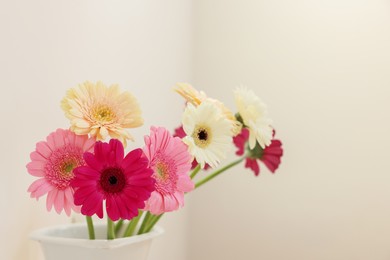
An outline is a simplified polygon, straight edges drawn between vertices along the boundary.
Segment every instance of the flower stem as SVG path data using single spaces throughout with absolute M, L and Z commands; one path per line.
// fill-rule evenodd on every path
M 217 170 L 206 177 L 195 184 L 195 188 L 199 188 L 199 187 L 217 176 L 223 172 L 229 169 L 243 161 L 246 157 L 242 157 L 237 160 L 227 165 L 222 168 Z
M 138 215 L 139 216 L 134 217 L 130 222 L 127 227 L 123 236 L 123 237 L 127 237 L 132 236 L 139 221 L 142 215 L 143 211 L 139 210 Z
M 107 239 L 110 240 L 115 239 L 115 232 L 114 223 L 107 215 Z
M 199 163 L 193 170 L 190 175 L 190 177 L 192 180 L 201 169 L 201 167 Z
M 90 240 L 94 240 L 95 238 L 95 233 L 94 228 L 93 221 L 91 216 L 86 216 L 86 219 L 88 228 L 89 238 Z
M 145 232 L 146 233 L 150 231 L 159 220 L 163 215 L 164 213 L 161 214 L 157 216 L 154 216 L 150 221 L 149 225 L 146 227 Z
M 148 211 L 145 216 L 142 222 L 142 224 L 138 232 L 138 234 L 142 234 L 145 233 L 145 230 L 149 221 L 152 216 L 152 214 Z
M 122 219 L 120 219 L 115 225 L 115 233 L 117 237 L 118 235 L 118 234 L 120 230 L 123 225 L 124 220 Z

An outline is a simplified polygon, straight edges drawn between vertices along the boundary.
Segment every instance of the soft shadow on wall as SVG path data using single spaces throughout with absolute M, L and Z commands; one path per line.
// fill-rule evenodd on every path
M 390 10 L 388 1 L 353 1 L 347 0 L 311 1 L 199 1 L 195 4 L 194 67 L 194 86 L 234 108 L 233 97 L 229 91 L 242 83 L 254 90 L 267 104 L 279 138 L 284 142 L 285 155 L 281 167 L 275 175 L 271 175 L 264 167 L 260 177 L 255 178 L 249 170 L 238 167 L 198 190 L 191 197 L 190 259 L 266 259 L 270 260 L 291 259 L 388 259 L 390 255 L 388 247 L 390 232 L 390 184 L 388 152 L 390 123 L 388 119 L 390 90 L 388 72 L 390 68 Z

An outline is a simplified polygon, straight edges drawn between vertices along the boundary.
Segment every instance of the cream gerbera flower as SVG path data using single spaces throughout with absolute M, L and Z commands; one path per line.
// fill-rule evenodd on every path
M 95 136 L 97 140 L 103 140 L 108 136 L 120 140 L 125 146 L 127 139 L 133 140 L 131 136 L 125 129 L 138 127 L 143 124 L 143 120 L 141 116 L 141 111 L 137 101 L 133 95 L 128 92 L 120 92 L 119 85 L 113 85 L 106 87 L 101 81 L 94 84 L 90 82 L 86 82 L 73 89 L 68 90 L 66 97 L 61 101 L 61 106 L 67 117 L 71 122 L 71 130 L 77 134 L 81 135 L 88 134 Z
M 194 88 L 189 84 L 185 83 L 177 83 L 174 89 L 177 93 L 181 95 L 186 101 L 190 103 L 194 106 L 198 106 L 199 105 L 206 100 L 216 104 L 221 111 L 223 116 L 230 121 L 232 126 L 231 128 L 233 136 L 235 136 L 241 132 L 241 128 L 242 126 L 240 122 L 236 120 L 234 115 L 223 103 L 218 100 L 207 97 L 207 96 L 203 91 L 199 91 Z
M 244 87 L 240 87 L 235 90 L 235 102 L 239 113 L 245 126 L 249 128 L 249 146 L 251 150 L 256 146 L 256 140 L 263 149 L 271 143 L 273 130 L 271 126 L 272 121 L 267 117 L 267 112 L 266 105 L 257 97 L 253 91 L 248 89 Z
M 230 149 L 232 143 L 231 126 L 231 122 L 223 116 L 219 107 L 214 103 L 207 100 L 196 107 L 190 103 L 187 106 L 184 112 L 182 122 L 184 130 L 187 136 L 182 141 L 187 144 L 189 148 L 189 152 L 193 155 L 201 166 L 203 168 L 206 163 L 215 168 L 225 156 L 227 151 Z

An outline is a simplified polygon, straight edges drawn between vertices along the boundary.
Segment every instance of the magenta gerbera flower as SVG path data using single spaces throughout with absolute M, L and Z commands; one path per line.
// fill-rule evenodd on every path
M 186 136 L 186 133 L 185 133 L 182 125 L 174 129 L 174 133 L 173 135 L 174 137 L 178 137 L 182 139 L 183 138 Z M 198 164 L 198 163 L 195 158 L 192 161 L 191 169 L 194 169 Z M 204 168 L 202 169 L 205 170 L 206 170 L 210 168 L 210 166 L 206 163 Z
M 76 205 L 81 205 L 81 213 L 88 216 L 96 214 L 99 218 L 103 218 L 103 201 L 106 200 L 106 209 L 108 217 L 112 220 L 125 219 L 129 220 L 138 215 L 138 210 L 145 206 L 144 201 L 148 199 L 154 189 L 154 185 L 155 181 L 152 177 L 153 171 L 149 166 L 149 162 L 141 149 L 136 149 L 130 152 L 124 158 L 124 150 L 123 145 L 118 139 L 111 139 L 109 143 L 100 142 L 96 142 L 94 149 L 94 154 L 88 152 L 84 154 L 84 159 L 87 165 L 79 167 L 74 170 L 75 176 L 70 185 L 75 188 L 74 196 Z
M 259 160 L 266 165 L 267 169 L 268 168 L 273 174 L 279 166 L 281 162 L 281 158 L 283 154 L 282 144 L 280 140 L 272 139 L 270 145 L 265 147 L 264 150 L 257 142 L 255 147 L 251 150 L 248 145 L 249 134 L 249 130 L 247 128 L 243 128 L 240 134 L 233 138 L 234 143 L 238 149 L 236 152 L 237 155 L 243 155 L 246 148 L 248 151 L 248 155 L 246 159 L 245 167 L 251 169 L 257 177 L 260 172 L 260 168 L 257 160 Z M 272 134 L 275 135 L 275 132 Z
M 184 206 L 184 193 L 193 190 L 194 185 L 187 173 L 191 167 L 191 160 L 192 158 L 188 151 L 187 146 L 177 137 L 172 137 L 167 129 L 160 127 L 151 127 L 151 131 L 150 136 L 145 136 L 145 144 L 144 151 L 150 162 L 150 166 L 154 171 L 153 177 L 156 179 L 155 189 L 150 198 L 146 203 L 145 210 L 149 210 L 152 214 L 157 215 L 162 213 L 176 210 L 180 207 Z
M 59 215 L 63 209 L 69 217 L 72 209 L 76 212 L 79 212 L 79 208 L 74 204 L 73 200 L 74 190 L 69 184 L 74 177 L 73 169 L 77 167 L 85 164 L 83 157 L 83 153 L 87 151 L 91 151 L 95 142 L 94 138 L 90 138 L 86 135 L 77 135 L 68 130 L 58 129 L 50 134 L 45 141 L 38 142 L 36 145 L 36 150 L 30 154 L 31 162 L 26 165 L 27 169 L 30 174 L 40 178 L 31 184 L 28 190 L 33 198 L 38 199 L 47 193 L 46 206 L 49 212 L 53 206 Z

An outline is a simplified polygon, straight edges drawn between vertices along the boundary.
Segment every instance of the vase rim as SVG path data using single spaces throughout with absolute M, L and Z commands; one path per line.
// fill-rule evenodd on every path
M 72 237 L 61 235 L 62 233 L 73 230 L 75 231 L 79 231 L 83 230 L 87 233 L 87 228 L 85 223 L 69 223 L 71 224 L 66 224 L 47 227 L 35 230 L 30 234 L 30 238 L 39 242 L 43 242 L 53 244 L 69 245 L 74 246 L 97 248 L 97 247 L 106 249 L 115 248 L 132 244 L 138 243 L 143 241 L 152 239 L 162 234 L 164 231 L 160 226 L 156 226 L 149 232 L 144 234 L 133 236 L 121 238 L 117 238 L 112 240 L 103 239 L 99 239 L 91 240 L 87 238 Z M 95 223 L 95 229 L 102 229 L 106 228 L 106 223 Z

